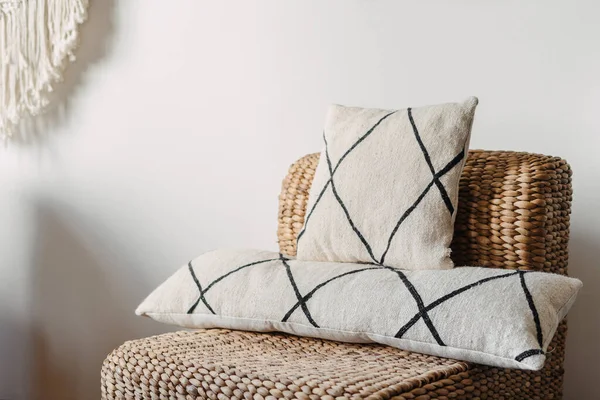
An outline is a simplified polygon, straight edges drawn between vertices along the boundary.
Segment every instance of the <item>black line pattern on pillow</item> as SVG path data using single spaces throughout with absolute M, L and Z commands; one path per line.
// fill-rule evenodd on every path
M 374 263 L 380 265 L 384 265 L 386 257 L 392 245 L 393 240 L 403 222 L 407 219 L 418 206 L 434 185 L 438 188 L 441 198 L 451 215 L 454 214 L 455 208 L 452 203 L 445 188 L 440 179 L 449 172 L 465 158 L 465 147 L 439 171 L 435 171 L 430 155 L 423 142 L 420 135 L 412 114 L 412 108 L 408 108 L 407 112 L 413 131 L 413 133 L 425 160 L 432 175 L 432 179 L 419 195 L 412 205 L 407 208 L 397 221 L 387 241 L 387 245 L 380 258 L 376 257 L 370 244 L 356 225 L 342 199 L 337 191 L 334 180 L 334 176 L 344 159 L 363 141 L 388 117 L 397 111 L 386 114 L 378 120 L 376 124 L 372 127 L 353 144 L 350 149 L 346 151 L 334 167 L 330 158 L 328 144 L 325 132 L 323 132 L 323 138 L 325 146 L 325 156 L 330 177 L 320 192 L 311 208 L 306 216 L 304 225 L 297 238 L 297 245 L 300 246 L 300 241 L 307 229 L 311 216 L 318 205 L 327 189 L 331 186 L 332 192 L 337 202 L 340 206 L 351 228 L 363 245 L 369 256 Z
M 543 347 L 543 335 L 542 331 L 538 312 L 535 306 L 533 298 L 526 284 L 525 279 L 525 273 L 522 271 L 520 271 L 519 274 L 521 284 L 527 301 L 535 322 L 538 343 L 540 347 Z
M 543 350 L 539 349 L 532 349 L 530 350 L 524 351 L 524 352 L 518 355 L 515 359 L 520 362 L 527 358 L 532 356 L 535 355 L 543 355 L 545 354 Z
M 193 279 L 195 283 L 198 288 L 200 294 L 198 299 L 190 308 L 187 312 L 188 314 L 192 314 L 201 300 L 214 315 L 215 313 L 207 302 L 205 298 L 205 294 L 217 283 L 231 275 L 239 271 L 254 265 L 265 263 L 272 261 L 280 260 L 278 259 L 268 259 L 250 263 L 239 267 L 225 274 L 211 282 L 205 289 L 203 289 L 196 276 L 193 269 L 191 260 L 188 264 L 188 268 Z
M 351 275 L 365 271 L 380 270 L 384 268 L 380 266 L 375 266 L 373 267 L 365 268 L 351 271 L 343 273 L 339 275 L 333 277 L 319 284 L 305 295 L 302 299 L 297 302 L 284 316 L 281 322 L 287 322 L 296 309 L 303 303 L 305 304 L 316 292 L 328 284 L 343 277 Z
M 453 292 L 447 294 L 434 301 L 424 308 L 425 311 L 429 311 L 435 308 L 450 299 L 468 290 L 478 286 L 486 282 L 516 275 L 519 272 L 512 272 L 506 274 L 485 278 L 468 285 L 462 287 L 453 291 Z M 414 325 L 422 318 L 422 314 L 420 310 L 419 312 L 404 325 L 399 330 L 395 335 L 396 338 L 400 338 Z
M 426 325 L 432 334 L 437 343 L 441 346 L 446 346 L 440 337 L 437 330 L 433 324 L 428 314 L 424 304 L 421 297 L 416 289 L 410 282 L 406 276 L 402 272 L 398 270 L 394 270 L 400 278 L 412 296 L 415 300 L 420 314 Z
M 451 170 L 457 165 L 461 162 L 464 157 L 465 150 L 463 149 L 460 153 L 455 156 L 446 166 L 436 173 L 433 178 L 415 201 L 404 213 L 397 222 L 388 239 L 387 246 L 380 260 L 381 265 L 385 262 L 385 258 L 391 246 L 393 239 L 395 236 L 401 225 L 404 221 L 416 208 L 434 184 L 435 179 L 439 179 Z
M 378 262 L 373 253 L 371 247 L 362 234 L 355 225 L 344 203 L 340 197 L 336 189 L 335 184 L 333 180 L 333 171 L 328 149 L 327 141 L 324 132 L 323 137 L 325 144 L 325 149 L 326 159 L 328 166 L 330 176 L 331 188 L 335 198 L 338 203 L 342 209 L 352 229 L 358 237 L 366 249 L 369 255 L 374 262 L 378 264 Z
M 194 281 L 197 286 L 200 293 L 199 298 L 191 307 L 188 311 L 188 314 L 192 312 L 196 307 L 199 302 L 201 300 L 212 314 L 216 314 L 205 298 L 204 293 L 205 295 L 205 290 L 203 290 L 201 285 L 194 271 L 191 262 L 191 260 L 188 264 L 188 269 Z
M 436 172 L 428 152 L 422 140 L 414 121 L 412 114 L 412 109 L 408 107 L 408 116 L 416 139 L 422 152 L 428 166 L 432 174 L 434 182 L 439 190 L 443 200 L 451 215 L 454 213 L 454 208 L 449 197 L 445 188 L 439 179 L 440 178 L 436 176 Z
M 539 348 L 526 350 L 514 358 L 520 362 L 529 357 L 536 355 L 544 355 L 542 331 L 538 312 L 531 294 L 525 282 L 525 275 L 533 271 L 513 271 L 503 274 L 485 278 L 463 286 L 435 300 L 427 305 L 424 304 L 418 291 L 403 272 L 399 269 L 374 263 L 356 263 L 367 265 L 363 268 L 348 271 L 332 277 L 318 284 L 304 295 L 301 294 L 288 261 L 293 261 L 279 253 L 279 257 L 256 261 L 235 268 L 212 281 L 203 289 L 195 272 L 191 260 L 188 264 L 188 269 L 191 277 L 199 291 L 199 297 L 188 310 L 187 314 L 192 314 L 201 301 L 211 313 L 217 315 L 205 296 L 208 291 L 217 283 L 242 270 L 252 266 L 270 262 L 278 262 L 284 267 L 297 301 L 284 315 L 280 322 L 287 322 L 297 309 L 300 308 L 310 323 L 317 328 L 321 328 L 311 315 L 308 303 L 315 293 L 325 288 L 328 284 L 344 277 L 368 271 L 388 270 L 398 276 L 403 285 L 416 302 L 418 311 L 411 319 L 402 326 L 394 336 L 400 339 L 422 318 L 437 344 L 441 346 L 446 346 L 428 314 L 432 310 L 449 300 L 483 284 L 508 278 L 518 276 L 525 300 L 531 311 L 535 326 Z
M 320 192 L 315 202 L 309 211 L 305 219 L 305 222 L 303 227 L 297 238 L 298 242 L 303 235 L 314 210 L 324 194 L 327 189 L 332 182 L 333 176 L 337 171 L 340 166 L 347 156 L 361 143 L 378 127 L 380 123 L 393 114 L 397 112 L 396 110 L 385 115 L 377 121 L 377 123 L 372 127 L 363 135 L 341 156 L 333 170 L 333 173 L 330 172 L 330 177 Z
M 310 313 L 307 306 L 305 301 L 302 300 L 303 296 L 300 293 L 295 281 L 289 265 L 286 258 L 280 253 L 280 259 L 286 270 L 286 273 L 293 289 L 296 297 L 299 303 L 301 308 L 309 322 L 315 327 L 319 328 L 319 325 L 315 322 Z

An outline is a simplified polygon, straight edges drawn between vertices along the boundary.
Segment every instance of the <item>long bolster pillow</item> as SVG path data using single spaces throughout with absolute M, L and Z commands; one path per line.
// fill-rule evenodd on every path
M 253 250 L 217 250 L 205 254 L 191 261 L 176 272 L 146 298 L 135 312 L 162 322 L 190 328 L 226 328 L 261 332 L 278 331 L 299 335 L 348 342 L 375 342 L 407 350 L 501 367 L 538 370 L 543 367 L 546 350 L 560 322 L 571 307 L 582 284 L 579 280 L 549 273 L 472 267 L 461 267 L 448 270 L 429 270 L 407 271 L 382 265 L 347 263 L 298 261 L 273 252 Z

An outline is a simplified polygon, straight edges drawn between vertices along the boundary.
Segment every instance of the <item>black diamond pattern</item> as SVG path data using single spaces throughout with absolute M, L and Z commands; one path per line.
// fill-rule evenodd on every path
M 231 275 L 239 271 L 254 265 L 265 263 L 267 262 L 279 260 L 280 258 L 275 259 L 268 259 L 250 263 L 239 267 L 218 278 L 213 281 L 204 289 L 203 289 L 196 276 L 193 269 L 191 260 L 188 264 L 188 268 L 193 279 L 195 283 L 198 288 L 200 294 L 198 299 L 190 308 L 187 313 L 192 314 L 201 300 L 209 310 L 214 314 L 215 314 L 211 307 L 207 302 L 205 298 L 205 294 L 217 283 Z
M 286 273 L 290 282 L 292 286 L 297 299 L 300 304 L 300 306 L 306 317 L 312 325 L 318 328 L 319 327 L 312 317 L 304 300 L 297 286 L 292 273 L 289 265 L 286 258 L 280 253 L 280 259 L 286 269 Z
M 429 168 L 432 174 L 434 183 L 435 183 L 439 190 L 443 200 L 451 215 L 454 213 L 454 208 L 450 200 L 446 190 L 442 183 L 440 181 L 437 175 L 428 152 L 421 138 L 414 121 L 412 114 L 412 109 L 408 107 L 408 116 L 416 139 L 423 154 Z
M 388 117 L 397 111 L 385 114 L 382 118 L 353 144 L 342 156 L 334 168 L 329 155 L 328 143 L 324 132 L 323 137 L 325 148 L 325 156 L 330 177 L 320 192 L 305 219 L 304 227 L 299 234 L 297 240 L 298 246 L 300 246 L 300 241 L 306 231 L 313 212 L 320 202 L 327 189 L 331 186 L 332 192 L 337 202 L 340 206 L 351 228 L 358 238 L 364 247 L 372 261 L 376 264 L 383 265 L 392 244 L 393 240 L 401 225 L 411 214 L 416 209 L 433 185 L 437 187 L 442 199 L 450 213 L 453 214 L 455 210 L 445 188 L 441 182 L 440 178 L 450 171 L 463 160 L 465 153 L 464 148 L 439 171 L 435 171 L 432 161 L 419 133 L 412 114 L 412 109 L 408 107 L 407 112 L 413 131 L 416 140 L 432 175 L 432 179 L 409 208 L 405 210 L 395 225 L 387 241 L 387 245 L 383 253 L 380 258 L 376 257 L 370 244 L 356 225 L 336 188 L 334 180 L 334 176 L 341 164 L 350 153 L 361 143 L 372 134 L 375 129 Z
M 323 135 L 325 146 L 325 156 L 330 177 L 320 192 L 315 202 L 306 217 L 304 226 L 298 237 L 298 243 L 305 233 L 312 215 L 327 189 L 330 187 L 350 226 L 365 248 L 373 263 L 361 263 L 369 266 L 337 275 L 317 285 L 303 296 L 297 285 L 287 258 L 280 254 L 278 258 L 256 261 L 236 268 L 211 282 L 203 289 L 194 271 L 191 261 L 188 265 L 189 272 L 199 291 L 199 297 L 189 309 L 187 314 L 192 314 L 201 301 L 212 314 L 216 314 L 205 296 L 214 285 L 237 272 L 252 266 L 264 263 L 277 261 L 281 262 L 297 299 L 297 301 L 282 318 L 281 322 L 287 322 L 299 307 L 313 327 L 320 328 L 312 316 L 307 304 L 316 292 L 324 288 L 330 283 L 343 277 L 369 271 L 386 269 L 397 275 L 404 286 L 414 299 L 418 309 L 418 313 L 397 331 L 395 338 L 402 338 L 421 318 L 440 347 L 445 345 L 428 313 L 445 302 L 469 290 L 491 281 L 507 278 L 518 275 L 526 299 L 536 326 L 537 338 L 540 348 L 528 350 L 518 355 L 515 360 L 520 361 L 526 358 L 538 354 L 543 354 L 543 337 L 538 313 L 531 295 L 525 281 L 526 271 L 509 272 L 505 274 L 486 278 L 464 286 L 445 295 L 427 305 L 423 301 L 421 296 L 403 272 L 399 269 L 384 265 L 385 258 L 391 246 L 393 239 L 402 223 L 409 217 L 432 187 L 436 186 L 449 212 L 453 214 L 455 209 L 440 179 L 462 161 L 465 155 L 465 148 L 437 172 L 434 167 L 428 152 L 421 138 L 413 117 L 411 107 L 407 111 L 415 138 L 432 175 L 432 179 L 410 207 L 399 218 L 387 241 L 387 246 L 379 260 L 375 255 L 369 243 L 354 222 L 348 210 L 336 189 L 334 177 L 341 164 L 352 151 L 373 133 L 382 122 L 396 111 L 385 114 L 345 152 L 334 167 L 330 159 L 328 145 L 325 133 Z
M 302 237 L 310 219 L 314 210 L 332 181 L 333 176 L 337 171 L 340 166 L 347 156 L 375 130 L 379 125 L 382 122 L 391 115 L 395 113 L 396 111 L 389 113 L 385 115 L 371 128 L 354 143 L 340 158 L 332 172 L 330 170 L 330 179 L 326 183 L 323 188 L 320 192 L 313 206 L 307 215 L 303 228 L 299 234 L 297 239 L 298 241 Z
M 242 270 L 252 266 L 270 262 L 281 262 L 286 271 L 287 276 L 294 291 L 297 301 L 284 315 L 281 322 L 287 322 L 299 307 L 311 324 L 317 328 L 321 328 L 313 318 L 307 304 L 314 294 L 331 283 L 346 276 L 377 270 L 388 270 L 397 275 L 405 288 L 411 295 L 417 304 L 418 312 L 404 325 L 398 331 L 394 337 L 401 338 L 422 318 L 438 345 L 446 346 L 439 334 L 433 322 L 427 313 L 445 302 L 470 290 L 492 281 L 518 276 L 525 297 L 535 323 L 538 341 L 540 348 L 527 350 L 520 354 L 515 359 L 520 362 L 533 355 L 544 354 L 542 333 L 539 315 L 534 303 L 533 298 L 525 282 L 525 276 L 530 271 L 516 271 L 481 279 L 475 282 L 461 287 L 441 297 L 426 306 L 417 290 L 402 271 L 396 268 L 372 263 L 357 263 L 367 265 L 363 268 L 346 272 L 330 278 L 318 284 L 304 295 L 300 293 L 287 258 L 280 253 L 278 258 L 265 259 L 246 264 L 236 268 L 214 280 L 203 290 L 190 261 L 188 267 L 191 276 L 199 291 L 199 297 L 190 308 L 187 313 L 192 314 L 201 301 L 212 314 L 216 314 L 205 297 L 206 293 L 217 283 Z

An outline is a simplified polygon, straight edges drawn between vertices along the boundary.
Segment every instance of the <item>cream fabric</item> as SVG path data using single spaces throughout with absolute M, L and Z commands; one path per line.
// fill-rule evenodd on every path
M 180 269 L 145 299 L 135 312 L 139 315 L 146 315 L 158 321 L 193 328 L 225 328 L 265 332 L 280 331 L 298 335 L 350 342 L 376 342 L 412 351 L 502 367 L 538 370 L 542 368 L 547 348 L 558 325 L 573 303 L 582 283 L 578 280 L 555 274 L 469 267 L 463 267 L 446 270 L 404 271 L 390 267 L 368 264 L 296 261 L 271 252 L 254 250 L 219 250 L 202 255 Z
M 477 99 L 473 97 L 462 103 L 454 103 L 392 111 L 388 110 L 356 108 L 333 105 L 329 111 L 323 135 L 325 144 L 310 192 L 305 225 L 298 236 L 298 260 L 357 262 L 372 262 L 408 269 L 445 269 L 454 267 L 449 256 L 458 197 L 458 184 L 465 161 Z

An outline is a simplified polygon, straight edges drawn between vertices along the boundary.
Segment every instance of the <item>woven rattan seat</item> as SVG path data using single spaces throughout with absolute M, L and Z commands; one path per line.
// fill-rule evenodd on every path
M 282 334 L 263 334 L 222 330 L 208 330 L 195 332 L 177 332 L 126 343 L 109 356 L 104 366 L 104 376 L 111 376 L 117 368 L 128 371 L 128 378 L 119 382 L 106 380 L 106 390 L 113 396 L 137 393 L 166 398 L 177 394 L 184 398 L 293 398 L 304 399 L 367 398 L 381 399 L 416 390 L 415 394 L 422 393 L 421 386 L 431 383 L 431 390 L 438 389 L 440 394 L 444 393 L 444 386 L 457 385 L 464 390 L 476 390 L 467 376 L 459 375 L 468 368 L 466 363 L 413 353 L 379 345 L 361 345 L 287 336 Z
M 266 334 L 220 330 L 181 331 L 127 342 L 107 356 L 102 368 L 102 399 L 334 399 L 339 398 L 396 399 L 562 399 L 563 366 L 566 324 L 563 320 L 550 345 L 545 367 L 539 372 L 496 368 L 404 351 L 385 346 L 341 343 L 274 333 Z M 524 153 L 471 151 L 461 181 L 460 197 L 453 244 L 453 259 L 457 265 L 478 265 L 498 268 L 539 270 L 563 274 L 567 272 L 567 250 L 571 196 L 571 170 L 564 160 L 554 157 Z M 292 165 L 284 182 L 280 199 L 278 238 L 281 252 L 293 256 L 296 251 L 296 236 L 302 227 L 310 187 L 319 156 L 313 153 Z

